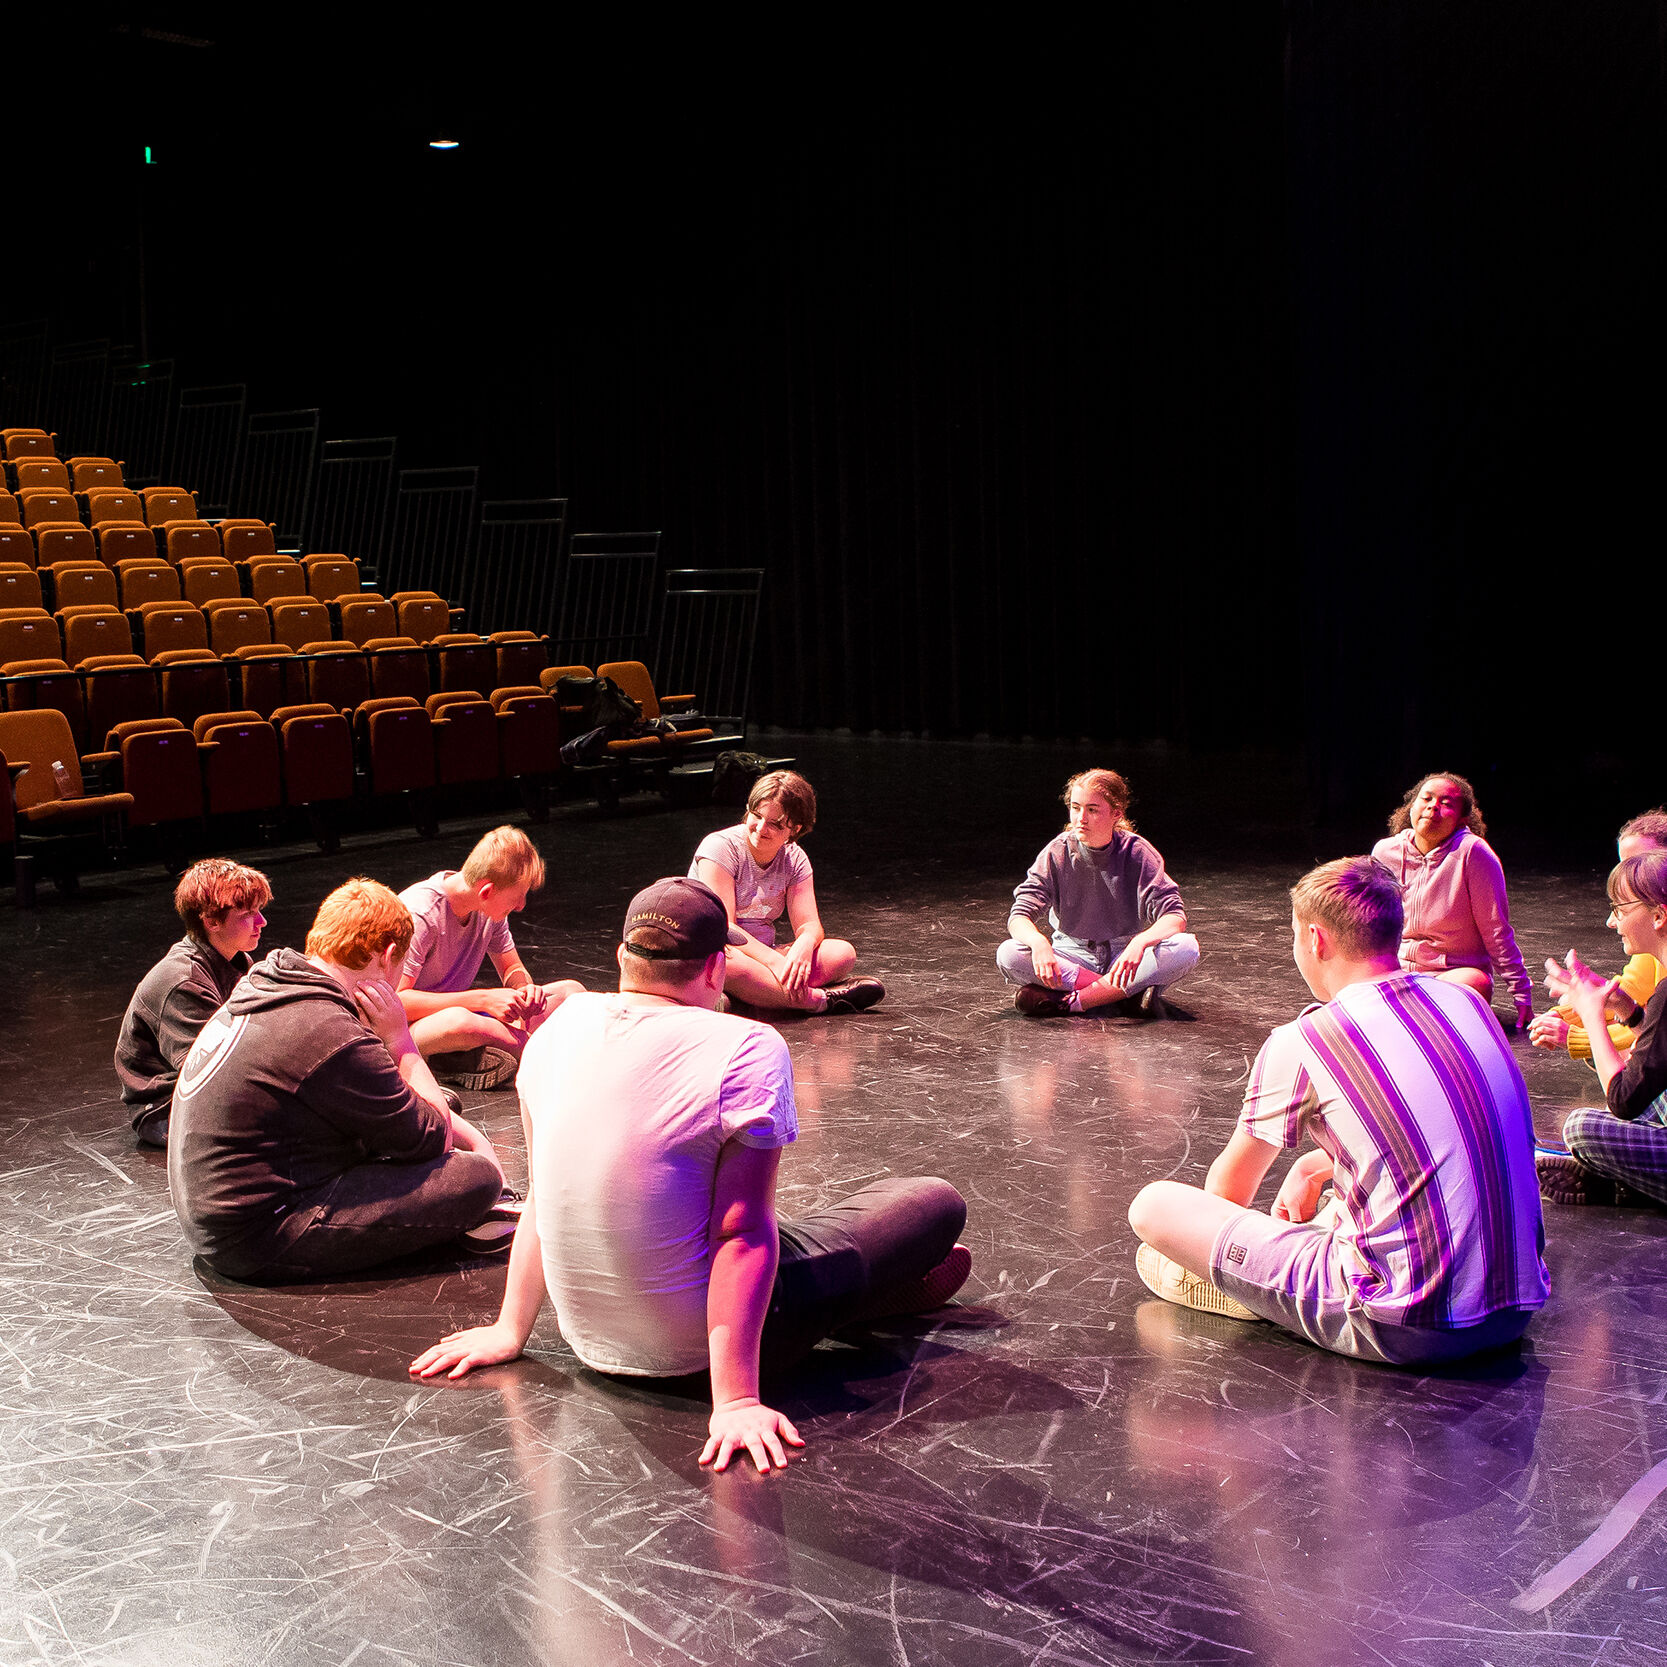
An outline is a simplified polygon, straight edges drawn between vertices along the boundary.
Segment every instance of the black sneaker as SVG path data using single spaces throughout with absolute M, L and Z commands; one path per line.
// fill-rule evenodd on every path
M 489 1045 L 484 1045 L 476 1049 L 431 1056 L 429 1063 L 438 1084 L 468 1092 L 484 1092 L 513 1084 L 518 1068 L 518 1057 L 508 1050 Z
M 1067 1016 L 1070 1010 L 1066 1004 L 1066 992 L 1056 991 L 1040 985 L 1028 984 L 1019 988 L 1014 997 L 1014 1006 L 1024 1015 L 1034 1017 Z
M 871 977 L 858 977 L 823 987 L 826 1005 L 823 1011 L 829 1014 L 855 1013 L 867 1010 L 880 1002 L 885 994 L 884 986 L 878 979 Z
M 521 1217 L 523 1205 L 520 1195 L 506 1185 L 498 1201 L 481 1222 L 461 1235 L 463 1242 L 476 1252 L 489 1253 L 509 1249 Z

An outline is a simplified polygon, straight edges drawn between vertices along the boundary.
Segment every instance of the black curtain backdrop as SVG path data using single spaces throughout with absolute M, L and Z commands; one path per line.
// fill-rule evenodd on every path
M 5 318 L 50 313 L 60 339 L 137 336 L 134 202 L 144 193 L 151 354 L 177 358 L 185 385 L 247 380 L 253 410 L 320 404 L 327 435 L 400 434 L 403 466 L 480 463 L 488 496 L 570 495 L 575 529 L 662 528 L 671 563 L 767 569 L 754 711 L 766 722 L 923 733 L 1064 736 L 1306 755 L 1312 808 L 1329 817 L 1378 806 L 1438 761 L 1531 808 L 1553 769 L 1586 783 L 1602 806 L 1660 793 L 1655 742 L 1631 723 L 1622 572 L 1654 567 L 1662 343 L 1662 11 L 1659 2 L 1327 5 L 1248 1 L 1124 10 L 1087 26 L 974 9 L 928 17 L 832 12 L 748 32 L 633 15 L 518 25 L 453 19 L 443 35 L 383 18 L 256 22 L 178 6 L 102 19 L 77 42 L 90 94 L 53 140 L 66 177 L 109 180 L 98 222 L 7 264 Z M 464 141 L 454 154 L 425 146 L 442 129 Z

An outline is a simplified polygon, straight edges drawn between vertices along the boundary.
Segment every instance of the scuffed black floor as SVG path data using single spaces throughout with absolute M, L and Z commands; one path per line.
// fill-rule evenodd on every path
M 581 1370 L 546 1319 L 526 1360 L 456 1387 L 413 1386 L 404 1362 L 442 1332 L 494 1314 L 503 1271 L 489 1262 L 430 1260 L 336 1287 L 264 1292 L 202 1276 L 183 1254 L 159 1156 L 136 1151 L 115 1096 L 109 1053 L 130 985 L 173 936 L 160 870 L 104 875 L 24 916 L 0 904 L 0 946 L 13 1018 L 0 1040 L 8 1097 L 0 1188 L 0 1661 L 7 1663 L 657 1663 L 1646 1662 L 1667 1656 L 1667 1498 L 1550 1606 L 1526 1613 L 1511 1601 L 1589 1537 L 1667 1449 L 1667 1217 L 1605 1210 L 1549 1212 L 1554 1298 L 1521 1352 L 1434 1378 L 1346 1364 L 1272 1332 L 1167 1308 L 1135 1279 L 1125 1207 L 1146 1180 L 1200 1177 L 1228 1133 L 1254 1050 L 1305 996 L 1289 959 L 1287 887 L 1308 861 L 1344 850 L 1289 824 L 1290 784 L 1275 768 L 1128 755 L 1139 815 L 1182 882 L 1205 955 L 1167 1022 L 1020 1020 L 992 963 L 1011 886 L 1060 818 L 1051 796 L 1080 758 L 1069 750 L 782 737 L 823 792 L 823 824 L 808 843 L 829 928 L 853 938 L 890 993 L 871 1015 L 790 1024 L 804 1134 L 782 1168 L 786 1211 L 885 1173 L 941 1172 L 968 1194 L 975 1274 L 954 1317 L 827 1348 L 778 1397 L 810 1444 L 784 1477 L 701 1474 L 702 1402 L 607 1383 Z M 640 801 L 615 820 L 569 808 L 535 831 L 552 875 L 516 934 L 534 971 L 603 980 L 626 898 L 647 878 L 679 870 L 719 813 Z M 364 837 L 333 858 L 286 846 L 264 861 L 278 891 L 267 944 L 298 943 L 323 891 L 352 872 L 401 885 L 459 859 L 484 822 L 452 823 L 433 845 L 404 834 Z M 1535 869 L 1497 829 L 1529 964 L 1575 945 L 1609 965 L 1600 844 Z M 1517 1043 L 1541 1129 L 1593 1093 L 1589 1072 Z M 517 1138 L 512 1094 L 472 1103 L 497 1140 Z

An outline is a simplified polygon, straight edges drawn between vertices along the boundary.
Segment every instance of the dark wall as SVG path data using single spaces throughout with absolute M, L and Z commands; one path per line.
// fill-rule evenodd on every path
M 576 528 L 664 527 L 671 561 L 768 568 L 756 708 L 770 721 L 898 730 L 1055 735 L 1308 752 L 1314 806 L 1331 815 L 1377 803 L 1435 758 L 1528 796 L 1553 757 L 1621 799 L 1639 790 L 1640 746 L 1599 757 L 1571 689 L 1625 678 L 1605 636 L 1616 593 L 1577 582 L 1612 561 L 1652 562 L 1662 327 L 1659 5 L 1261 3 L 1152 7 L 1088 34 L 984 9 L 911 19 L 842 11 L 725 38 L 708 24 L 560 18 L 520 36 L 454 22 L 442 37 L 339 17 L 327 35 L 154 12 L 148 25 L 213 46 L 99 34 L 85 59 L 115 87 L 139 65 L 153 96 L 104 100 L 60 143 L 90 163 L 152 141 L 162 161 L 145 176 L 151 353 L 181 359 L 186 383 L 247 379 L 253 409 L 322 404 L 327 434 L 399 433 L 406 465 L 480 462 L 489 495 L 570 494 Z M 136 284 L 119 222 L 89 248 L 12 275 L 6 316 L 50 309 L 62 335 L 134 336 Z M 440 127 L 464 140 L 450 156 L 425 148 Z

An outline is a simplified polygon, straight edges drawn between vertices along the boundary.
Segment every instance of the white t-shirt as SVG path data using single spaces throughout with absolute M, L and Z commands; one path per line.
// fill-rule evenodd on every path
M 690 867 L 689 877 L 699 879 L 699 861 L 710 860 L 733 877 L 736 903 L 735 918 L 738 927 L 763 943 L 773 945 L 776 935 L 776 922 L 785 910 L 788 891 L 813 875 L 810 860 L 795 840 L 785 844 L 769 864 L 761 868 L 750 853 L 743 824 L 714 832 L 701 841 Z
M 797 1135 L 792 1066 L 786 1045 L 776 1031 L 754 1021 L 695 1007 L 629 1002 L 616 994 L 574 994 L 529 1040 L 519 1068 L 518 1089 L 531 1128 L 530 1172 L 546 1282 L 564 1336 L 579 1358 L 594 1369 L 638 1375 L 677 1376 L 707 1367 L 708 1234 L 719 1151 L 730 1139 L 764 1150 L 788 1145 Z

